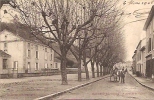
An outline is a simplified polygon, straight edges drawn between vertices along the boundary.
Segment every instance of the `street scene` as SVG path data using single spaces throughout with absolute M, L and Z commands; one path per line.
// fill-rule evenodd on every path
M 125 84 L 122 84 L 118 82 L 111 82 L 110 83 L 109 78 L 107 78 L 97 82 L 73 91 L 71 91 L 67 93 L 56 98 L 54 98 L 54 100 L 61 99 L 93 99 L 130 99 L 146 99 L 152 100 L 153 98 L 154 92 L 146 88 L 145 88 L 139 84 L 128 74 L 126 74 L 126 80 Z M 85 91 L 86 90 L 88 91 Z
M 36 100 L 79 99 L 146 99 L 153 100 L 154 90 L 154 14 L 154 0 L 0 0 L 0 100 Z

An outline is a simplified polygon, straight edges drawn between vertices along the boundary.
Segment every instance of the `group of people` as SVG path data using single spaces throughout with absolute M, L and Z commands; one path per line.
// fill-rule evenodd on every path
M 124 68 L 121 69 L 123 70 L 120 70 L 118 68 L 112 69 L 110 71 L 110 82 L 112 77 L 114 78 L 114 81 L 119 81 L 120 82 L 121 80 L 121 83 L 125 83 L 125 75 L 127 71 L 127 67 L 124 71 Z

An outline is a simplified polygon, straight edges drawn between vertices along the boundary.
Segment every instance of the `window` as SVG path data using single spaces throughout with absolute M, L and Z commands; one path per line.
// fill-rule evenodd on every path
M 7 35 L 5 35 L 5 39 L 7 39 Z
M 45 48 L 45 60 L 47 60 L 47 55 L 48 57 L 47 52 L 47 48 Z
M 7 43 L 4 43 L 4 52 L 7 52 Z
M 38 51 L 36 51 L 36 57 L 38 60 Z
M 28 62 L 27 67 L 29 71 L 31 68 L 30 62 Z
M 151 50 L 151 38 L 149 38 L 149 40 L 148 51 L 149 53 Z
M 7 59 L 3 59 L 3 69 L 7 69 Z
M 46 68 L 48 68 L 48 64 L 46 62 L 45 67 Z
M 14 61 L 13 69 L 16 70 L 17 70 L 18 66 L 18 62 L 16 61 Z
M 52 64 L 50 64 L 51 69 L 52 68 Z
M 4 48 L 7 48 L 7 43 L 4 43 Z
M 27 48 L 28 48 L 27 57 L 29 57 L 30 59 L 31 55 L 30 47 L 30 43 L 28 43 Z
M 29 49 L 28 52 L 27 57 L 31 57 L 31 54 Z
M 35 45 L 36 53 L 36 57 L 38 60 L 39 56 L 38 49 L 38 45 Z
M 45 52 L 47 52 L 47 48 L 45 48 Z
M 35 63 L 35 70 L 39 70 L 39 64 L 37 63 Z
M 55 64 L 55 68 L 58 68 L 58 64 L 56 62 Z
M 27 47 L 28 47 L 29 50 L 30 48 L 30 44 L 29 42 Z

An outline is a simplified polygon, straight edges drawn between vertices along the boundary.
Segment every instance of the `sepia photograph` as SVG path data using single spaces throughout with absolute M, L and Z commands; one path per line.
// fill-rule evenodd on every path
M 154 100 L 154 0 L 0 0 L 0 100 L 86 100 L 131 100 Z

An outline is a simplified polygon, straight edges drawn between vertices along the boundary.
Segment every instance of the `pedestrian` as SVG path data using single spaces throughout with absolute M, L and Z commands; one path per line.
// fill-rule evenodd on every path
M 125 73 L 127 73 L 127 67 L 125 70 Z
M 121 74 L 121 83 L 125 83 L 125 73 L 124 69 L 122 69 Z

